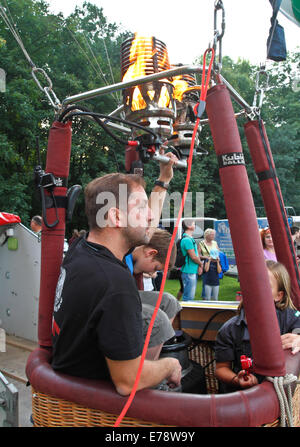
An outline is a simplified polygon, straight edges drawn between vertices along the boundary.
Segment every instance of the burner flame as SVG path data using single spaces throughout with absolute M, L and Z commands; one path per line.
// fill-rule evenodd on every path
M 168 136 L 172 134 L 173 130 L 172 126 L 175 116 L 175 112 L 176 108 L 173 93 L 174 87 L 169 79 L 164 78 L 160 80 L 150 81 L 136 86 L 124 88 L 123 93 L 123 99 L 125 114 L 127 118 L 140 124 L 146 127 L 150 127 L 161 135 Z M 121 74 L 123 82 L 161 72 L 170 69 L 168 53 L 164 43 L 152 36 L 146 36 L 136 33 L 132 37 L 124 41 L 121 48 Z
M 152 36 L 145 36 L 135 33 L 133 40 L 131 39 L 124 42 L 122 46 L 122 61 L 123 81 L 131 80 L 140 77 L 147 76 L 147 75 L 169 69 L 170 65 L 167 50 L 163 43 L 159 41 Z M 147 107 L 147 103 L 143 96 L 140 86 L 136 86 L 133 90 L 131 104 L 131 111 L 135 111 L 144 109 Z M 172 107 L 170 95 L 168 89 L 164 86 L 162 86 L 159 97 L 157 101 L 158 107 L 167 108 L 171 108 Z M 147 95 L 151 102 L 154 100 L 156 93 L 154 89 L 148 89 Z M 158 82 L 166 83 L 170 83 L 170 81 L 165 79 Z M 132 40 L 129 52 L 128 49 L 128 44 L 130 40 Z M 129 98 L 126 99 L 126 104 L 129 105 Z

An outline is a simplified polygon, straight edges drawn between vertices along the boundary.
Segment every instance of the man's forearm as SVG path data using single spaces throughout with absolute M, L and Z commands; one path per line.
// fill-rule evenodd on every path
M 154 232 L 154 229 L 158 227 L 159 221 L 161 216 L 163 205 L 166 195 L 166 190 L 163 188 L 159 186 L 155 186 L 152 191 L 149 198 L 148 204 L 151 209 L 153 215 L 153 219 L 151 223 L 151 228 Z
M 138 390 L 146 388 L 154 387 L 160 383 L 165 379 L 168 379 L 174 375 L 174 371 L 181 369 L 177 366 L 178 360 L 170 357 L 166 357 L 158 360 L 153 361 L 149 360 L 145 360 L 138 388 Z M 179 382 L 174 384 L 179 385 Z
M 193 262 L 199 265 L 202 265 L 203 264 L 199 257 L 195 256 L 197 255 L 192 255 L 192 257 L 189 253 L 189 256 L 192 260 Z
M 163 358 L 155 361 L 145 360 L 143 366 L 137 390 L 154 387 L 167 378 L 174 382 L 176 385 L 180 383 L 181 375 L 181 367 L 177 359 L 173 358 Z M 134 385 L 139 367 L 140 363 L 141 357 L 127 361 L 114 361 L 107 358 L 106 359 L 112 380 L 118 393 L 124 396 L 129 395 Z

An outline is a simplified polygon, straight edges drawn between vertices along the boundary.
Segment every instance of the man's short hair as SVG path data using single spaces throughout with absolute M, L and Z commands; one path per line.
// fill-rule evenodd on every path
M 182 227 L 184 232 L 190 227 L 195 220 L 192 218 L 188 218 L 190 219 L 186 219 L 182 221 Z
M 37 225 L 42 226 L 42 217 L 38 215 L 34 215 L 36 216 L 33 216 L 31 220 L 35 222 Z
M 153 234 L 148 244 L 144 245 L 147 247 L 150 247 L 158 251 L 156 255 L 155 254 L 155 259 L 162 264 L 165 264 L 169 246 L 171 241 L 171 234 L 166 230 L 160 229 L 156 229 Z M 170 259 L 169 265 L 169 269 L 173 268 L 175 263 L 177 251 L 176 244 L 173 244 Z
M 128 199 L 134 185 L 145 187 L 145 181 L 141 176 L 133 174 L 111 173 L 95 179 L 88 184 L 85 189 L 85 210 L 90 230 L 95 228 L 99 229 L 101 228 L 97 223 L 97 212 L 103 207 L 107 205 L 107 203 L 97 203 L 97 196 L 102 193 L 110 193 L 114 196 L 115 202 L 115 206 L 122 209 L 122 205 L 127 206 Z M 120 185 L 126 185 L 127 200 L 126 204 L 120 204 Z M 107 218 L 107 211 L 104 217 Z

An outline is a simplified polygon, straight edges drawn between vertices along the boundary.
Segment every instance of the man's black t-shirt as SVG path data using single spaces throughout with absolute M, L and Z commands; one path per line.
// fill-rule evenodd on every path
M 84 239 L 80 239 L 72 244 L 64 259 L 56 291 L 53 319 L 53 354 L 52 367 L 56 370 L 80 377 L 96 379 L 109 379 L 109 373 L 105 359 L 106 357 L 112 360 L 128 360 L 136 358 L 142 353 L 143 345 L 141 303 L 139 295 L 134 279 L 126 265 L 115 257 L 108 249 L 100 245 L 89 243 Z

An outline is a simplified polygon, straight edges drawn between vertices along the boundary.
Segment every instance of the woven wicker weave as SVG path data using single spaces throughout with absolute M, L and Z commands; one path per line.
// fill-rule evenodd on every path
M 94 426 L 113 427 L 119 415 L 110 414 L 102 411 L 84 407 L 75 403 L 57 398 L 38 392 L 32 389 L 32 412 L 34 424 L 35 427 L 89 427 Z M 165 426 L 155 423 L 127 417 L 124 417 L 119 426 L 122 427 L 150 427 L 152 426 L 161 427 Z
M 300 427 L 300 385 L 297 385 L 296 389 L 293 396 L 293 423 L 294 427 Z

